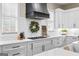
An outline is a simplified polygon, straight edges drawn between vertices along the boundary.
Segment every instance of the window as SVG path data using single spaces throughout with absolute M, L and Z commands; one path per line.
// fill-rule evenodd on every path
M 13 17 L 2 17 L 2 33 L 13 33 L 17 32 L 17 18 Z

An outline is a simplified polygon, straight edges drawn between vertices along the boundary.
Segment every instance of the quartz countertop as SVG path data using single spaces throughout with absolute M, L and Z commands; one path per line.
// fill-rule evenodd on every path
M 79 56 L 79 53 L 77 53 L 65 50 L 61 48 L 54 48 L 56 49 L 49 50 L 35 55 L 33 56 Z
M 15 43 L 27 42 L 32 42 L 34 40 L 29 39 L 26 39 L 22 40 L 2 40 L 0 41 L 0 45 L 3 45 Z
M 11 39 L 7 40 L 9 39 L 3 39 L 5 40 L 0 39 L 0 45 L 10 44 L 14 43 L 27 42 L 35 42 L 37 40 L 46 39 L 57 37 L 62 37 L 62 35 L 51 35 L 53 36 L 49 36 L 45 38 L 37 39 L 35 40 L 31 39 L 26 39 L 28 38 L 21 40 L 12 39 L 10 40 Z M 72 36 L 78 36 L 76 35 L 69 35 Z M 67 36 L 69 36 L 68 34 Z

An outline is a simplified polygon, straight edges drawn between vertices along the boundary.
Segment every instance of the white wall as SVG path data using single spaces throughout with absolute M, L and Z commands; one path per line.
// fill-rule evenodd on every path
M 25 15 L 26 11 L 25 4 L 21 3 L 20 5 L 19 3 L 19 9 L 20 7 L 19 12 L 20 12 L 19 17 L 19 32 L 23 32 L 24 31 L 26 35 L 26 37 L 35 36 L 41 36 L 41 27 L 42 25 L 46 25 L 47 27 L 47 19 L 43 20 L 30 19 L 26 18 Z M 36 33 L 31 33 L 29 29 L 30 22 L 33 20 L 38 22 L 40 26 L 40 30 Z
M 37 36 L 41 36 L 41 29 L 40 30 L 36 33 L 32 33 L 29 29 L 29 27 L 32 20 L 33 22 L 33 20 L 38 22 L 40 27 L 41 28 L 41 23 L 40 25 L 41 21 L 39 20 L 31 19 L 27 19 L 23 17 L 20 17 L 19 20 L 18 25 L 19 23 L 19 29 L 18 27 L 19 33 L 21 32 L 25 32 L 26 37 L 30 37 Z

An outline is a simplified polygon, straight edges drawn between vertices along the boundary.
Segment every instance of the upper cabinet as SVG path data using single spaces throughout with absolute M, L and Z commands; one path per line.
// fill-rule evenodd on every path
M 54 13 L 55 17 L 54 19 L 55 27 L 54 26 L 55 29 L 62 28 L 64 26 L 63 21 L 63 10 L 59 8 L 57 9 L 55 9 L 55 15 Z
M 16 3 L 2 3 L 2 16 L 11 17 L 18 17 L 18 4 Z
M 55 22 L 54 21 L 55 24 L 55 29 L 62 28 L 79 28 L 79 19 L 78 21 L 79 17 L 79 7 L 70 9 L 66 10 L 63 10 L 59 8 L 55 10 L 55 20 L 54 18 Z
M 47 19 L 47 23 L 48 31 L 53 31 L 54 29 L 54 19 L 55 15 L 54 17 L 54 11 L 49 11 L 50 16 L 48 20 Z
M 2 4 L 0 2 L 0 32 L 1 34 L 2 24 Z
M 65 28 L 75 28 L 76 23 L 75 25 L 74 21 L 74 12 L 69 11 L 71 12 L 67 11 L 66 11 L 64 12 L 63 23 Z
M 64 15 L 64 20 L 63 18 L 65 26 L 68 28 L 79 28 L 79 19 L 78 21 L 79 17 L 79 7 L 76 8 L 65 10 Z

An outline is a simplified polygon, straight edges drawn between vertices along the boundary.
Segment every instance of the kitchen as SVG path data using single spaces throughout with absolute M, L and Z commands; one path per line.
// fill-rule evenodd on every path
M 1 12 L 0 17 L 0 56 L 52 56 L 57 55 L 59 56 L 61 52 L 61 55 L 66 56 L 70 55 L 73 56 L 71 55 L 79 56 L 79 48 L 78 43 L 79 45 L 78 41 L 79 39 L 79 25 L 78 21 L 79 15 L 79 3 L 62 3 L 64 4 L 60 3 L 0 3 L 0 14 Z M 72 47 L 73 45 L 74 47 L 74 48 Z

